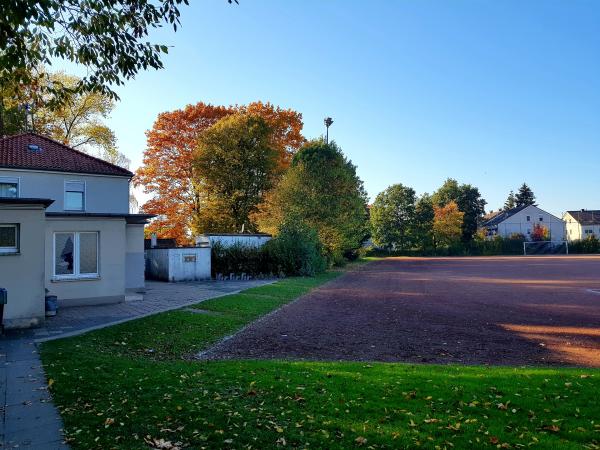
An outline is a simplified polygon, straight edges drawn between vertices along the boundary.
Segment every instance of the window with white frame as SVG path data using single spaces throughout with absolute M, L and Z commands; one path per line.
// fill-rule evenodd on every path
M 99 263 L 98 252 L 98 232 L 89 232 L 58 232 L 54 233 L 54 277 L 58 279 L 63 278 L 95 278 L 99 276 L 98 263 Z
M 85 182 L 81 181 L 65 181 L 65 202 L 64 209 L 67 211 L 85 211 Z
M 17 198 L 19 195 L 19 179 L 12 177 L 0 177 L 0 198 Z
M 0 254 L 14 254 L 19 252 L 19 224 L 0 224 Z

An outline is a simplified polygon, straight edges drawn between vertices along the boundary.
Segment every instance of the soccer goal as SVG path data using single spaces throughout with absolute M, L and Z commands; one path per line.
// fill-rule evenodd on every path
M 531 242 L 524 242 L 523 247 L 524 255 L 534 255 L 557 254 L 569 254 L 568 241 L 533 241 Z

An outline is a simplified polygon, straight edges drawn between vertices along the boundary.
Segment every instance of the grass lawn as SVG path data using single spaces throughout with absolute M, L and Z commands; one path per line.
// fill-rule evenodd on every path
M 55 401 L 62 413 L 70 443 L 75 449 L 202 448 L 354 448 L 401 448 L 405 447 L 448 448 L 492 447 L 507 448 L 600 448 L 600 370 L 467 367 L 388 364 L 258 361 L 192 362 L 182 357 L 196 353 L 262 315 L 340 274 L 332 272 L 310 279 L 286 279 L 275 284 L 200 303 L 196 307 L 205 311 L 202 315 L 186 311 L 169 312 L 71 338 L 48 342 L 42 345 L 42 356 Z

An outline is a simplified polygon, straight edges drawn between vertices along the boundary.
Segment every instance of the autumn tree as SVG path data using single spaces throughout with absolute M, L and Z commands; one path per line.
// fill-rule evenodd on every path
M 275 148 L 272 132 L 265 119 L 255 114 L 235 114 L 222 119 L 199 136 L 197 151 L 194 156 L 194 183 L 201 187 L 202 213 L 194 219 L 193 229 L 196 233 L 257 231 L 257 227 L 250 219 L 250 215 L 255 213 L 266 192 L 270 190 L 278 174 L 280 153 Z
M 375 245 L 390 250 L 406 250 L 411 248 L 416 240 L 416 193 L 412 188 L 399 184 L 394 184 L 378 194 L 370 209 L 370 215 L 371 235 Z
M 449 246 L 459 242 L 462 236 L 463 212 L 459 210 L 457 203 L 453 201 L 450 201 L 442 206 L 434 205 L 434 214 L 433 231 L 436 247 L 443 246 Z
M 151 130 L 147 132 L 147 147 L 144 153 L 143 164 L 136 173 L 134 182 L 153 197 L 143 205 L 143 212 L 158 215 L 147 227 L 148 232 L 156 232 L 159 236 L 176 238 L 179 243 L 188 242 L 191 236 L 192 226 L 203 213 L 203 188 L 194 177 L 193 156 L 201 133 L 223 118 L 236 113 L 248 113 L 262 117 L 271 129 L 273 143 L 278 155 L 278 166 L 284 168 L 288 166 L 291 156 L 305 142 L 301 133 L 303 125 L 301 114 L 290 109 L 283 109 L 268 103 L 257 102 L 244 106 L 217 106 L 200 102 L 178 110 L 159 114 Z
M 548 228 L 541 224 L 534 224 L 533 229 L 531 233 L 531 239 L 534 241 L 546 241 L 550 239 L 550 232 Z
M 517 207 L 535 205 L 536 199 L 534 194 L 530 187 L 524 182 L 519 189 L 516 195 L 515 199 Z
M 354 250 L 358 249 L 368 234 L 367 196 L 361 181 L 356 173 L 356 168 L 343 154 L 340 148 L 333 142 L 328 144 L 321 140 L 316 140 L 310 142 L 294 155 L 291 165 L 275 188 L 267 197 L 256 217 L 261 230 L 276 234 L 280 224 L 292 221 L 300 222 L 316 230 L 331 262 L 340 262 L 344 256 L 350 256 Z
M 455 179 L 449 178 L 444 183 L 432 196 L 433 203 L 438 206 L 444 206 L 451 202 L 455 202 L 459 209 L 463 214 L 463 222 L 461 226 L 461 240 L 465 243 L 472 241 L 473 237 L 477 230 L 479 222 L 485 212 L 486 201 L 482 198 L 478 188 L 468 184 L 459 184 Z

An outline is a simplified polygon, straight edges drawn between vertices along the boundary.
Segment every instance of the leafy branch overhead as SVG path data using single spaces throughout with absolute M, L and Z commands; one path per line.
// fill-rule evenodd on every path
M 3 2 L 0 12 L 0 81 L 3 85 L 9 78 L 26 84 L 31 82 L 31 72 L 27 69 L 42 64 L 51 65 L 53 59 L 61 59 L 86 66 L 88 73 L 76 86 L 76 91 L 100 92 L 113 98 L 119 98 L 110 85 L 119 86 L 126 80 L 134 77 L 141 70 L 163 68 L 161 57 L 169 51 L 166 45 L 150 42 L 148 38 L 151 30 L 168 24 L 175 32 L 180 24 L 180 6 L 189 4 L 188 0 L 159 0 L 152 2 L 144 0 L 117 0 L 113 1 L 93 0 L 16 0 L 9 2 Z M 55 86 L 55 93 L 64 92 L 64 86 Z

